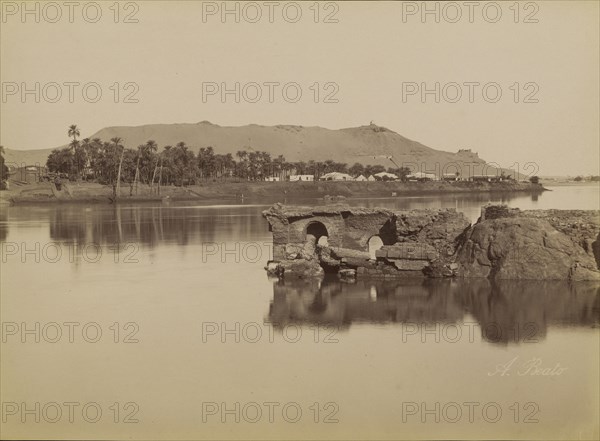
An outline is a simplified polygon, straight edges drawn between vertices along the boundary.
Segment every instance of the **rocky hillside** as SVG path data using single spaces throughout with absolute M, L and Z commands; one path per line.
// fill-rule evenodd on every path
M 330 159 L 351 165 L 355 162 L 366 164 L 379 164 L 389 167 L 394 165 L 387 157 L 391 155 L 397 164 L 416 163 L 424 171 L 435 171 L 436 163 L 441 168 L 452 162 L 485 164 L 484 160 L 479 158 L 476 153 L 465 151 L 454 153 L 434 149 L 407 138 L 386 128 L 371 124 L 364 126 L 334 130 L 318 127 L 308 127 L 287 125 L 263 126 L 254 124 L 237 127 L 221 126 L 205 121 L 194 124 L 158 124 L 130 127 L 122 126 L 105 128 L 93 134 L 82 133 L 82 137 L 97 138 L 108 140 L 114 137 L 121 137 L 127 147 L 135 147 L 151 139 L 155 140 L 159 146 L 170 145 L 183 141 L 196 151 L 201 147 L 212 146 L 218 154 L 230 153 L 234 155 L 239 150 L 261 150 L 269 152 L 272 156 L 283 155 L 289 162 L 314 160 L 319 161 Z M 51 148 L 38 150 L 22 151 L 6 148 L 6 158 L 9 163 L 44 164 Z M 482 167 L 476 167 L 475 174 L 482 174 Z M 456 169 L 448 169 L 452 173 Z

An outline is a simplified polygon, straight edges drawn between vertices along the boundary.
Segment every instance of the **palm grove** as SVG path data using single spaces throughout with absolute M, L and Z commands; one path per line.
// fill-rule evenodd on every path
M 50 172 L 67 174 L 73 180 L 84 179 L 112 185 L 114 194 L 118 194 L 120 183 L 129 183 L 132 190 L 139 182 L 160 189 L 160 185 L 172 185 L 183 186 L 196 184 L 203 181 L 225 180 L 250 181 L 263 180 L 267 177 L 276 177 L 283 181 L 293 174 L 308 174 L 317 179 L 326 173 L 333 172 L 349 173 L 354 176 L 375 174 L 386 170 L 382 165 L 364 165 L 357 163 L 351 166 L 331 160 L 288 162 L 281 154 L 274 158 L 270 153 L 256 150 L 250 147 L 237 151 L 234 157 L 231 153 L 217 154 L 211 146 L 200 148 L 197 155 L 185 142 L 164 146 L 160 152 L 157 142 L 150 140 L 134 149 L 125 147 L 123 138 L 115 137 L 108 141 L 97 138 L 92 139 L 88 138 L 80 139 L 80 129 L 75 125 L 71 125 L 68 130 L 68 136 L 72 139 L 68 147 L 53 150 L 47 160 L 47 166 Z M 408 169 L 388 168 L 388 172 L 404 177 L 409 173 Z

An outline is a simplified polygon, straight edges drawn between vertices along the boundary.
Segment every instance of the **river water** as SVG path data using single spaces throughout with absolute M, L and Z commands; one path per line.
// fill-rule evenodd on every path
M 249 202 L 235 206 L 216 202 L 161 205 L 63 205 L 2 207 L 0 214 L 2 317 L 2 437 L 35 439 L 70 438 L 193 439 L 307 439 L 506 438 L 597 439 L 599 435 L 599 288 L 597 284 L 466 281 L 382 281 L 345 284 L 328 278 L 320 282 L 279 282 L 268 279 L 263 268 L 270 257 L 271 235 L 261 213 L 270 204 Z M 482 205 L 490 201 L 522 208 L 600 209 L 599 186 L 564 186 L 539 195 L 445 195 L 347 201 L 353 205 L 394 208 L 453 207 L 476 221 Z M 286 202 L 315 204 L 310 200 Z

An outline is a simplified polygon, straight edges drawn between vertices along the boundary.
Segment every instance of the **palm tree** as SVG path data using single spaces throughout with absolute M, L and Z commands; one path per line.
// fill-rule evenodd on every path
M 136 196 L 138 193 L 138 185 L 137 185 L 139 174 L 139 167 L 141 152 L 143 148 L 144 150 L 145 144 L 144 146 L 143 144 L 138 146 L 138 152 L 135 171 L 133 187 L 134 185 L 135 187 Z
M 283 168 L 285 161 L 285 159 L 283 155 L 278 155 L 278 157 L 273 159 L 274 172 L 276 172 L 279 177 L 280 180 L 283 180 Z
M 73 155 L 75 158 L 76 151 L 79 144 L 76 137 L 80 136 L 80 132 L 78 127 L 74 124 L 73 124 L 69 126 L 68 131 L 68 135 L 69 137 L 73 137 L 73 139 L 70 144 L 71 150 L 72 148 Z M 79 176 L 79 166 L 76 160 L 77 172 L 77 176 Z
M 145 145 L 145 148 L 147 148 L 149 152 L 157 152 L 158 148 L 156 141 L 152 140 L 148 140 Z M 159 160 L 158 156 L 157 156 L 152 178 L 150 185 L 151 189 L 153 186 L 156 175 Z
M 114 145 L 116 154 L 121 147 L 121 152 L 118 170 L 116 183 L 113 187 L 113 193 L 115 201 L 120 193 L 120 184 L 122 165 L 124 153 L 124 147 L 121 143 L 123 138 L 118 137 L 114 137 L 110 139 Z
M 76 138 L 81 135 L 80 134 L 79 127 L 78 129 L 77 125 L 73 124 L 74 125 L 70 125 L 68 131 L 68 135 L 69 137 L 73 137 L 73 140 L 76 141 Z
M 237 173 L 236 173 L 239 178 L 243 178 L 245 174 L 244 172 L 245 166 L 245 162 L 247 161 L 248 157 L 248 152 L 245 150 L 240 150 L 236 152 L 236 156 L 237 156 L 239 160 L 239 164 Z
M 90 166 L 90 157 L 89 153 L 92 145 L 92 141 L 88 138 L 84 138 L 81 142 L 81 146 L 83 150 L 85 156 L 84 173 Z M 78 160 L 77 156 L 76 155 L 76 160 Z
M 326 172 L 330 172 L 333 171 L 334 161 L 330 159 L 324 161 L 324 167 Z

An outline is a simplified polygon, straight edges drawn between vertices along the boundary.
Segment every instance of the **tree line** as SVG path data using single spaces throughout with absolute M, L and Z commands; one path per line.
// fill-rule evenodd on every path
M 80 129 L 75 125 L 71 125 L 68 130 L 68 136 L 72 139 L 68 147 L 53 150 L 48 157 L 46 165 L 50 172 L 67 174 L 72 179 L 84 179 L 112 185 L 116 195 L 117 187 L 122 183 L 128 183 L 133 186 L 142 183 L 152 186 L 171 185 L 186 186 L 209 180 L 237 180 L 252 181 L 263 180 L 268 177 L 275 177 L 285 181 L 291 174 L 314 175 L 315 181 L 326 173 L 335 172 L 347 173 L 353 176 L 363 175 L 367 176 L 386 171 L 385 167 L 378 165 L 365 165 L 357 163 L 351 166 L 333 160 L 288 162 L 282 154 L 274 158 L 270 153 L 256 150 L 250 147 L 237 151 L 235 157 L 231 153 L 217 154 L 211 146 L 199 148 L 198 155 L 183 141 L 173 145 L 167 145 L 160 151 L 157 143 L 152 139 L 134 148 L 125 147 L 123 138 L 115 137 L 107 141 L 96 138 L 92 139 L 88 138 L 80 139 Z M 388 168 L 387 171 L 403 178 L 410 172 L 407 168 Z
M 5 163 L 5 159 L 4 156 L 5 152 L 4 148 L 1 144 L 0 147 L 0 190 L 5 190 L 7 187 L 8 174 L 9 170 Z

